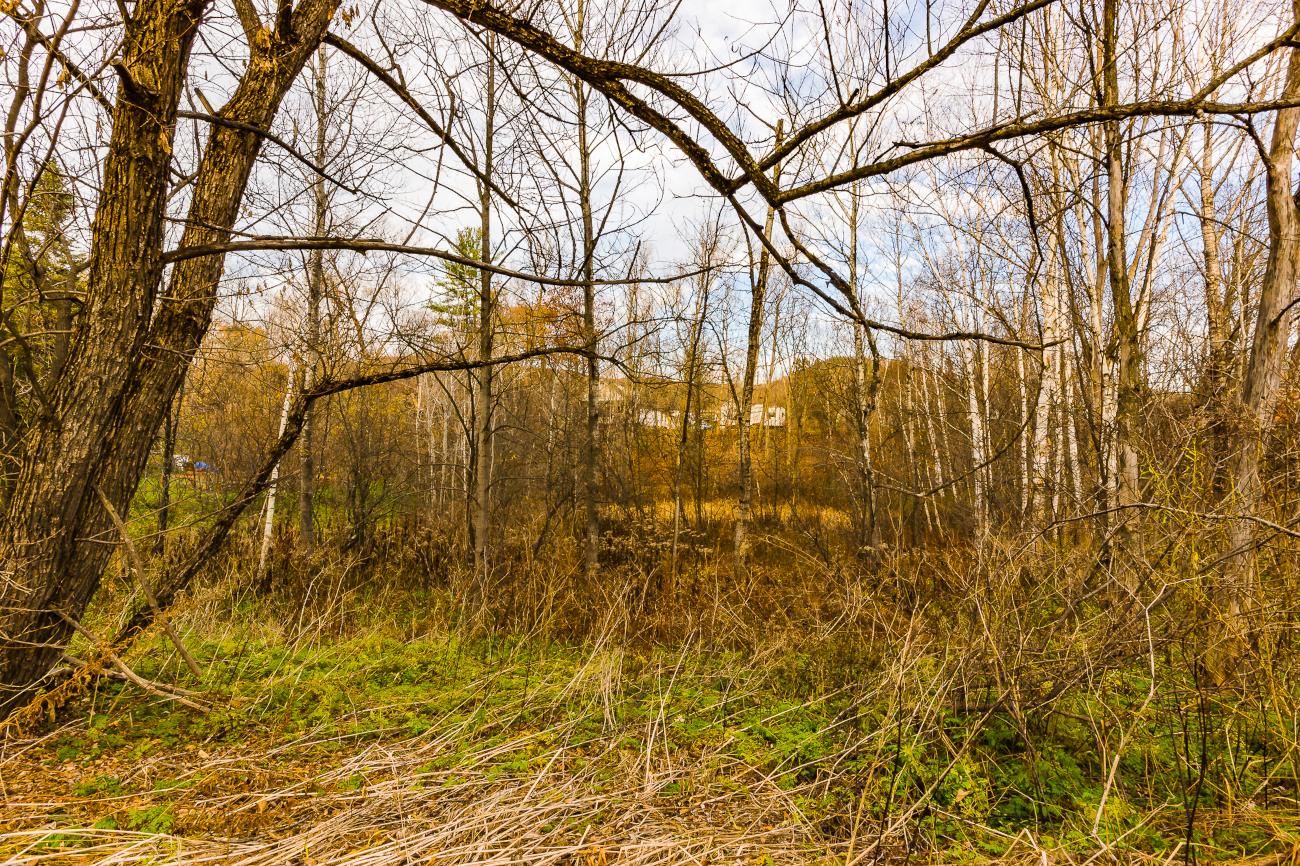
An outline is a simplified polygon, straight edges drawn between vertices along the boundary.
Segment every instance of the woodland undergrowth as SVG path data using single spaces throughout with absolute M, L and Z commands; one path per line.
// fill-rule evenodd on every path
M 598 579 L 582 577 L 577 553 L 558 540 L 538 556 L 526 543 L 504 546 L 488 580 L 475 580 L 443 529 L 411 522 L 380 526 L 363 540 L 340 537 L 303 562 L 282 534 L 264 586 L 250 585 L 252 540 L 240 541 L 181 602 L 171 619 L 204 674 L 195 678 L 162 635 L 136 646 L 125 663 L 158 692 L 106 677 L 35 730 L 8 733 L 0 766 L 5 805 L 0 847 L 7 863 L 801 863 L 842 864 L 1012 860 L 1039 863 L 1250 861 L 1270 865 L 1300 857 L 1300 721 L 1290 605 L 1261 613 L 1247 662 L 1231 678 L 1204 663 L 1216 613 L 1195 570 L 1195 549 L 1171 546 L 1127 578 L 1078 538 L 988 539 L 935 550 L 836 550 L 805 533 L 770 531 L 759 540 L 750 580 L 736 584 L 720 533 L 679 536 L 675 568 L 664 526 L 648 522 L 610 525 Z M 136 588 L 124 566 L 111 573 L 84 625 L 91 634 L 111 634 Z M 1291 598 L 1294 564 L 1278 556 L 1264 561 L 1271 599 Z M 197 709 L 163 697 L 185 695 Z

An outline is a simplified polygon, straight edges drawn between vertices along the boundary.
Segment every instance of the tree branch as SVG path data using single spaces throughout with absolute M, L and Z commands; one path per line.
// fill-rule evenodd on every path
M 537 284 L 569 287 L 587 285 L 585 280 L 546 277 L 510 269 L 433 248 L 412 246 L 373 239 L 352 239 L 321 237 L 292 237 L 276 236 L 185 247 L 163 254 L 163 263 L 172 263 L 190 259 L 233 252 L 322 249 L 355 251 L 365 253 L 373 251 L 430 257 Z M 672 283 L 703 272 L 696 270 L 671 276 L 654 278 L 592 280 L 591 285 L 624 285 L 634 283 Z
M 251 125 L 212 114 L 184 111 L 176 111 L 176 118 L 201 120 L 217 125 L 254 134 L 275 143 L 318 175 L 350 193 L 360 194 L 360 191 L 351 187 L 334 177 L 282 139 L 267 130 Z
M 336 48 L 361 65 L 402 100 L 448 147 L 475 177 L 490 188 L 501 199 L 517 210 L 521 209 L 520 205 L 487 175 L 483 173 L 463 151 L 450 135 L 423 107 L 404 86 L 390 75 L 371 58 L 350 43 L 334 34 L 326 32 L 323 42 Z
M 146 691 L 168 700 L 173 700 L 184 705 L 200 711 L 206 712 L 210 707 L 194 702 L 178 694 L 170 694 L 156 687 L 136 674 L 113 652 L 111 648 L 86 629 L 77 621 L 63 612 L 56 609 L 53 612 L 67 623 L 75 630 L 96 644 L 101 646 L 105 655 L 126 678 L 138 687 Z
M 121 537 L 138 581 L 152 609 L 156 619 L 160 621 L 164 630 L 194 676 L 199 680 L 203 680 L 203 673 L 160 609 L 156 598 L 146 576 L 145 569 L 125 523 L 101 488 L 96 485 L 95 490 Z
M 780 193 L 778 201 L 783 204 L 860 180 L 886 175 L 902 168 L 939 157 L 970 150 L 983 150 L 995 142 L 1035 135 L 1112 120 L 1146 116 L 1196 116 L 1200 114 L 1259 114 L 1291 107 L 1300 107 L 1300 97 L 1249 103 L 1216 103 L 1196 99 L 1165 101 L 1150 101 L 1089 108 L 1031 122 L 1016 120 L 943 141 L 920 143 L 901 141 L 896 146 L 912 149 L 911 153 L 845 171 Z
M 431 372 L 463 371 L 508 364 L 541 357 L 564 354 L 586 357 L 589 353 L 585 349 L 565 348 L 546 348 L 483 360 L 449 359 L 400 367 L 395 369 L 339 380 L 322 379 L 308 391 L 295 397 L 285 418 L 283 431 L 252 477 L 221 512 L 207 534 L 179 570 L 166 574 L 157 597 L 157 609 L 165 611 L 200 571 L 222 547 L 238 519 L 250 503 L 270 486 L 272 475 L 282 458 L 297 442 L 307 414 L 316 400 L 334 394 L 362 387 L 407 379 Z M 117 635 L 113 645 L 126 646 L 147 630 L 156 616 L 154 607 L 146 604 L 135 611 Z

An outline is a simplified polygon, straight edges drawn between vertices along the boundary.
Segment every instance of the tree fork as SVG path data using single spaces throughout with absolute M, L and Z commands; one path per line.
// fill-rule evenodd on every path
M 119 85 L 112 135 L 104 165 L 103 193 L 94 219 L 84 312 L 61 375 L 50 395 L 51 412 L 39 422 L 17 478 L 3 524 L 5 584 L 0 592 L 0 717 L 7 716 L 45 672 L 56 663 L 73 630 L 55 611 L 79 619 L 98 586 L 110 551 L 95 540 L 112 529 L 107 513 L 98 504 L 93 488 L 100 487 L 114 507 L 124 511 L 144 471 L 153 439 L 211 322 L 223 261 L 220 255 L 177 264 L 162 295 L 164 225 L 174 121 L 188 72 L 189 53 L 204 8 L 203 3 L 141 0 L 127 24 L 122 63 L 138 86 L 149 88 L 151 105 L 143 109 L 125 84 Z M 327 27 L 337 0 L 303 0 L 293 12 L 288 40 L 250 39 L 251 63 L 222 115 L 263 128 L 270 124 L 285 94 Z M 228 240 L 262 137 L 237 129 L 213 127 L 203 153 L 181 247 Z

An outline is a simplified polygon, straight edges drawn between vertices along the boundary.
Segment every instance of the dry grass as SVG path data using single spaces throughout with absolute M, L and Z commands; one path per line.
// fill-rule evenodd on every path
M 5 863 L 103 863 L 356 864 L 422 863 L 601 864 L 736 863 L 813 863 L 840 846 L 826 839 L 801 817 L 793 802 L 799 791 L 783 790 L 757 773 L 707 750 L 691 758 L 652 748 L 628 750 L 624 740 L 611 736 L 601 743 L 570 743 L 570 726 L 556 726 L 458 755 L 453 767 L 434 769 L 440 758 L 456 752 L 461 733 L 456 730 L 363 748 L 329 769 L 314 771 L 309 756 L 321 741 L 305 740 L 265 752 L 230 750 L 209 756 L 198 750 L 149 754 L 133 771 L 147 778 L 170 780 L 153 793 L 129 797 L 80 797 L 50 793 L 50 769 L 29 758 L 38 740 L 5 762 Z M 106 815 L 142 812 L 162 807 L 191 832 L 176 835 L 108 829 L 68 829 Z M 527 752 L 527 772 L 501 773 L 502 760 Z M 690 797 L 665 793 L 673 783 L 693 789 Z
M 436 582 L 412 565 L 403 580 L 366 578 L 348 559 L 319 569 L 319 593 L 252 595 L 232 558 L 176 611 L 209 675 L 194 684 L 160 640 L 140 662 L 142 674 L 197 689 L 219 709 L 166 745 L 141 726 L 150 698 L 131 691 L 136 717 L 119 755 L 68 760 L 51 744 L 88 733 L 87 718 L 43 737 L 0 744 L 0 863 L 456 864 L 882 864 L 1004 862 L 1090 866 L 1119 862 L 1166 866 L 1194 858 L 1300 865 L 1294 655 L 1278 648 L 1266 669 L 1276 677 L 1249 695 L 1210 688 L 1197 674 L 1187 641 L 1200 609 L 1173 574 L 1155 573 L 1136 595 L 1097 585 L 1089 558 L 1075 547 L 1018 540 L 932 554 L 878 550 L 870 567 L 847 558 L 823 558 L 796 539 L 763 537 L 765 560 L 745 585 L 728 584 L 729 565 L 705 549 L 670 584 L 638 558 L 644 534 L 629 532 L 628 559 L 590 584 L 570 561 L 527 559 L 492 584 L 481 631 L 471 634 L 455 572 Z M 328 723 L 318 727 L 310 690 L 329 692 Z M 248 731 L 207 735 L 222 714 Z M 104 594 L 104 633 L 124 601 Z M 416 737 L 402 720 L 408 711 L 433 724 Z M 104 777 L 124 782 L 110 791 L 95 786 Z

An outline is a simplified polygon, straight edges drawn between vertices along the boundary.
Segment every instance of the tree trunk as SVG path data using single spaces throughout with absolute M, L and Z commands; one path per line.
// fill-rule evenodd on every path
M 144 470 L 156 432 L 211 321 L 224 257 L 216 255 L 176 263 L 165 292 L 159 292 L 163 275 L 162 243 L 175 116 L 188 69 L 189 51 L 199 23 L 201 4 L 171 0 L 141 0 L 132 10 L 120 56 L 118 92 L 86 275 L 86 303 L 61 376 L 52 388 L 15 483 L 4 526 L 4 584 L 0 592 L 0 654 L 0 718 L 22 701 L 29 686 L 56 662 L 73 628 L 60 615 L 79 619 L 99 583 L 109 552 L 108 546 L 88 541 L 111 529 L 111 521 L 94 494 L 98 485 L 119 512 L 124 512 Z M 307 0 L 280 18 L 277 37 L 250 39 L 251 60 L 222 117 L 258 128 L 268 127 L 285 93 L 319 40 L 336 5 L 334 0 Z M 261 141 L 260 135 L 213 125 L 195 180 L 182 247 L 227 240 Z
M 876 546 L 879 536 L 875 479 L 872 462 L 870 424 L 875 411 L 880 381 L 880 358 L 873 339 L 861 324 L 854 322 L 854 374 L 855 426 L 858 437 L 858 456 L 857 464 L 863 499 L 863 518 L 860 532 L 859 547 L 863 548 Z M 872 358 L 869 365 L 865 353 L 865 345 L 869 340 L 872 352 Z
M 750 420 L 762 332 L 765 298 L 770 268 L 770 254 L 765 245 L 760 252 L 757 277 L 752 289 L 747 335 L 745 367 L 739 404 L 737 408 L 739 465 L 739 490 L 734 537 L 733 574 L 739 586 L 747 576 L 750 547 L 748 532 L 752 517 L 754 490 L 752 466 Z M 770 239 L 773 231 L 775 210 L 769 205 L 763 234 Z M 783 121 L 777 121 L 776 142 L 778 147 L 782 139 Z M 773 169 L 773 185 L 779 184 L 780 168 L 779 162 Z M 760 429 L 764 429 L 767 423 L 765 408 L 759 420 Z
M 1051 451 L 1049 444 L 1052 415 L 1058 380 L 1058 347 L 1054 345 L 1058 336 L 1059 292 L 1055 271 L 1055 252 L 1052 246 L 1047 253 L 1045 296 L 1043 300 L 1043 323 L 1042 342 L 1045 347 L 1040 354 L 1039 389 L 1035 406 L 1028 511 L 1033 524 L 1043 526 L 1053 517 L 1053 504 L 1057 488 L 1051 477 Z M 1046 495 L 1049 487 L 1053 490 L 1051 496 Z
M 1272 429 L 1291 327 L 1298 271 L 1300 267 L 1300 211 L 1290 182 L 1300 109 L 1288 108 L 1278 112 L 1266 161 L 1266 198 L 1270 243 L 1257 309 L 1255 329 L 1240 392 L 1239 426 L 1236 432 L 1236 458 L 1233 470 L 1233 509 L 1238 518 L 1229 523 L 1228 547 L 1232 555 L 1225 563 L 1221 600 L 1227 632 L 1216 654 L 1223 662 L 1216 672 L 1228 675 L 1244 650 L 1249 634 L 1249 615 L 1255 604 L 1255 523 L 1251 520 L 1260 508 L 1265 492 L 1259 469 L 1266 438 Z M 1300 97 L 1300 49 L 1291 49 L 1283 99 Z M 1300 21 L 1300 0 L 1293 0 L 1293 15 Z
M 259 589 L 263 588 L 266 570 L 266 562 L 273 536 L 274 518 L 278 489 L 279 461 L 272 470 L 270 483 L 266 496 L 264 523 L 257 566 L 254 578 L 253 586 Z M 286 391 L 283 403 L 277 439 L 284 436 L 291 409 L 295 380 L 293 366 L 291 363 L 286 382 Z M 307 407 L 307 415 L 311 407 Z
M 300 452 L 298 553 L 301 558 L 311 557 L 314 547 L 315 479 L 314 451 L 315 413 L 314 405 L 307 410 L 298 447 Z M 315 382 L 319 367 L 320 309 L 324 288 L 323 250 L 312 250 L 309 264 L 303 375 L 303 391 L 309 391 Z M 327 161 L 326 142 L 326 125 L 328 118 L 325 83 L 326 69 L 326 49 L 322 45 L 317 51 L 317 67 L 314 71 L 314 106 L 316 118 L 315 164 L 324 167 Z M 314 236 L 323 237 L 327 231 L 328 201 L 324 178 L 317 173 L 313 182 L 314 217 Z
M 452 402 L 450 393 L 440 387 L 443 397 L 439 400 L 443 407 L 441 437 L 439 453 L 438 484 L 437 501 L 441 506 L 445 501 L 451 457 L 450 444 L 450 423 L 452 411 Z
M 169 525 L 171 501 L 171 483 L 174 470 L 176 438 L 180 421 L 183 398 L 183 382 L 173 402 L 168 404 L 164 418 L 163 449 L 160 483 L 160 493 L 157 520 L 157 534 L 154 544 L 154 555 L 161 556 L 165 551 L 165 540 Z
M 1139 312 L 1132 299 L 1127 253 L 1125 212 L 1128 193 L 1123 172 L 1121 121 L 1109 120 L 1104 123 L 1104 165 L 1107 181 L 1106 224 L 1106 254 L 1109 286 L 1114 316 L 1114 331 L 1108 352 L 1115 372 L 1114 469 L 1114 506 L 1125 510 L 1118 513 L 1114 541 L 1121 556 L 1113 561 L 1122 582 L 1130 591 L 1136 587 L 1136 574 L 1131 562 L 1141 556 L 1141 537 L 1139 515 L 1131 507 L 1140 501 L 1139 457 L 1136 445 L 1142 395 L 1142 353 Z M 1118 0 L 1105 0 L 1103 9 L 1102 64 L 1102 106 L 1119 104 L 1117 36 L 1119 24 Z
M 473 553 L 479 605 L 486 603 L 489 535 L 491 516 L 491 461 L 493 426 L 493 367 L 485 365 L 475 372 L 475 461 L 473 507 Z M 484 268 L 479 271 L 480 282 L 478 336 L 479 340 L 478 355 L 484 361 L 491 359 L 494 348 L 492 273 Z M 495 61 L 489 58 L 487 69 L 486 105 L 485 110 L 484 177 L 491 177 L 493 165 L 493 139 L 495 115 Z M 479 203 L 481 222 L 480 251 L 481 261 L 491 263 L 491 189 L 486 183 L 479 182 Z M 490 46 L 495 38 L 488 35 Z
M 967 370 L 967 409 L 970 420 L 970 433 L 972 468 L 971 481 L 972 506 L 976 535 L 982 537 L 987 515 L 988 501 L 985 469 L 978 468 L 986 461 L 984 422 L 980 398 L 982 391 L 982 367 L 978 343 L 970 342 L 963 349 Z
M 1221 227 L 1216 215 L 1213 175 L 1214 164 L 1213 143 L 1213 124 L 1207 119 L 1203 124 L 1203 147 L 1199 169 L 1201 202 L 1200 223 L 1203 259 L 1207 321 L 1207 356 L 1200 387 L 1200 399 L 1210 414 L 1210 430 L 1206 440 L 1209 453 L 1207 481 L 1211 491 L 1220 488 L 1222 466 L 1229 458 L 1231 442 L 1225 442 L 1224 433 L 1230 433 L 1232 411 L 1236 389 L 1234 379 L 1234 341 L 1231 336 L 1234 300 L 1222 277 L 1222 265 L 1219 248 Z
M 586 361 L 587 389 L 584 450 L 583 455 L 583 480 L 585 515 L 585 574 L 592 579 L 599 568 L 600 527 L 599 522 L 599 365 L 596 357 L 597 341 L 594 308 L 594 261 L 596 240 L 592 216 L 591 151 L 588 139 L 587 114 L 589 92 L 580 81 L 574 81 L 577 100 L 579 148 L 579 196 L 583 233 L 583 317 L 584 343 L 588 353 Z M 585 4 L 579 3 L 576 50 L 581 50 Z
M 927 467 L 925 475 L 929 486 L 944 487 L 947 483 L 941 450 L 943 441 L 942 437 L 942 426 L 935 423 L 935 414 L 943 418 L 942 407 L 939 402 L 942 398 L 942 391 L 937 382 L 932 397 L 928 381 L 938 374 L 929 369 L 928 350 L 922 349 L 926 354 L 925 364 L 921 369 L 921 397 L 928 447 L 926 458 Z M 930 517 L 936 528 L 938 527 L 938 514 L 935 499 L 942 493 L 927 497 Z
M 1062 375 L 1064 386 L 1063 414 L 1062 425 L 1064 430 L 1063 445 L 1064 466 L 1069 469 L 1073 483 L 1072 492 L 1076 511 L 1081 505 L 1085 496 L 1082 467 L 1080 463 L 1080 453 L 1075 415 L 1066 408 L 1075 406 L 1075 382 L 1072 374 L 1070 361 L 1066 360 Z
M 685 455 L 689 439 L 690 420 L 696 388 L 695 381 L 697 374 L 699 343 L 707 308 L 709 275 L 705 275 L 700 285 L 700 292 L 696 300 L 696 314 L 691 323 L 686 370 L 686 395 L 677 450 L 673 487 L 674 511 L 669 580 L 667 595 L 670 600 L 675 592 L 680 533 L 683 517 L 682 478 L 685 467 Z

